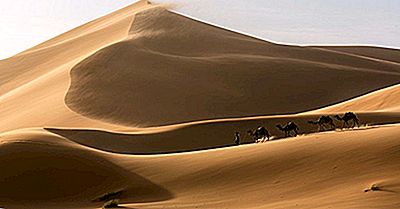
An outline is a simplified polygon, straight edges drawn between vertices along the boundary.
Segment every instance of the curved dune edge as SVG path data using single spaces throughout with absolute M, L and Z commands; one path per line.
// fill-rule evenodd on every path
M 400 84 L 398 84 L 393 86 L 376 91 L 348 101 L 327 107 L 305 113 L 303 114 L 331 114 L 343 112 L 347 111 L 360 112 L 400 112 Z
M 261 125 L 267 128 L 272 136 L 272 140 L 277 141 L 284 140 L 284 133 L 278 130 L 275 125 L 279 124 L 283 125 L 290 121 L 295 122 L 300 128 L 299 135 L 306 135 L 318 132 L 318 126 L 309 124 L 308 121 L 317 119 L 320 115 L 287 115 L 283 116 L 272 116 L 248 118 L 227 119 L 223 120 L 201 121 L 196 123 L 180 124 L 172 126 L 160 127 L 156 129 L 148 128 L 137 131 L 115 131 L 100 129 L 49 127 L 45 129 L 82 145 L 109 152 L 128 154 L 162 154 L 184 152 L 189 152 L 199 150 L 208 150 L 223 147 L 234 146 L 233 136 L 236 131 L 240 133 L 242 144 L 254 143 L 254 139 L 247 134 L 247 130 L 252 130 Z M 361 129 L 377 126 L 377 124 L 400 123 L 400 113 L 362 113 L 357 115 L 361 121 Z M 342 122 L 335 121 L 338 133 L 343 124 Z
M 350 54 L 358 56 L 361 56 L 369 58 L 392 62 L 396 63 L 400 63 L 400 58 L 398 55 L 398 49 L 385 48 L 381 47 L 373 46 L 362 46 L 364 47 L 356 46 L 314 46 L 317 48 L 321 47 L 322 48 Z
M 83 60 L 107 47 L 125 40 L 138 38 L 129 34 L 135 14 L 145 9 L 153 8 L 144 0 L 136 4 L 74 30 L 0 63 L 0 70 L 4 72 L 0 80 L 0 103 L 4 108 L 0 109 L 0 132 L 13 131 L 0 134 L 0 207 L 11 208 L 98 208 L 102 203 L 91 201 L 106 193 L 122 191 L 121 201 L 126 208 L 261 208 L 325 208 L 329 206 L 337 208 L 391 208 L 400 204 L 399 159 L 399 125 L 376 126 L 376 124 L 399 123 L 400 119 L 398 100 L 398 85 L 387 88 L 338 105 L 304 114 L 230 118 L 205 120 L 139 129 L 144 123 L 129 126 L 117 118 L 86 117 L 69 109 L 64 100 L 70 84 L 69 71 Z M 233 133 L 238 130 L 245 137 L 247 130 L 262 125 L 266 126 L 277 139 L 283 136 L 274 126 L 278 123 L 283 124 L 289 121 L 295 121 L 307 135 L 260 144 L 255 144 L 232 147 Z M 306 124 L 309 119 L 315 120 L 320 114 L 333 114 L 350 110 L 357 112 L 363 124 L 370 125 L 359 129 L 309 134 L 317 131 L 317 127 Z M 376 73 L 376 69 L 367 68 L 359 69 L 361 63 L 365 62 L 383 67 L 383 75 L 396 76 L 398 69 L 396 64 L 351 56 L 350 61 L 358 61 L 348 71 Z M 357 47 L 349 53 L 397 63 L 398 50 L 382 55 L 382 51 L 366 53 L 367 48 Z M 235 55 L 226 57 L 208 56 L 211 60 L 234 59 Z M 363 191 L 375 183 L 381 190 L 370 192 Z M 148 49 L 149 54 L 164 57 L 165 53 Z M 277 60 L 298 63 L 303 57 Z M 329 67 L 343 69 L 336 63 L 329 63 Z M 251 59 L 271 59 L 267 57 L 250 56 Z M 244 138 L 245 143 L 252 142 L 251 138 Z M 33 126 L 46 128 L 25 129 Z M 198 56 L 197 60 L 204 61 L 204 57 Z M 314 65 L 316 60 L 306 63 Z M 146 156 L 126 154 L 147 154 Z
M 152 208 L 162 207 L 167 208 L 181 207 L 186 208 L 323 208 L 329 206 L 337 208 L 375 208 L 390 207 L 399 204 L 399 181 L 396 177 L 399 173 L 399 142 L 396 138 L 400 130 L 397 125 L 374 129 L 336 133 L 325 133 L 291 139 L 283 141 L 184 154 L 167 155 L 143 157 L 125 156 L 118 161 L 128 168 L 142 165 L 147 168 L 140 169 L 142 175 L 151 176 L 155 171 L 164 173 L 151 179 L 156 182 L 160 182 L 177 195 L 175 199 L 160 203 L 126 205 L 127 207 Z M 363 191 L 374 183 L 381 186 L 382 191 L 369 193 Z
M 0 112 L 1 119 L 0 124 L 0 132 L 8 131 L 16 129 L 35 127 L 63 127 L 97 129 L 121 132 L 157 132 L 164 131 L 181 126 L 180 124 L 164 127 L 153 127 L 149 129 L 144 129 L 133 126 L 122 125 L 116 121 L 109 118 L 91 118 L 83 117 L 76 112 L 70 110 L 64 103 L 64 98 L 68 90 L 70 83 L 69 73 L 70 69 L 82 60 L 97 51 L 96 47 L 100 48 L 104 47 L 104 43 L 107 42 L 106 46 L 125 39 L 131 26 L 135 12 L 153 7 L 145 1 L 141 1 L 136 4 L 94 21 L 40 45 L 17 56 L 12 59 L 0 62 L 0 70 L 11 69 L 22 76 L 12 79 L 16 81 L 8 82 L 7 76 L 0 80 L 3 84 L 0 88 L 4 90 L 12 87 L 13 91 L 8 91 L 0 95 L 0 102 L 4 108 Z M 87 39 L 94 40 L 101 39 L 101 42 L 87 42 L 92 46 L 86 49 L 81 43 Z M 50 62 L 44 62 L 43 57 L 49 57 L 50 55 L 55 58 Z M 48 71 L 44 74 L 38 76 L 39 72 L 43 73 L 43 68 Z M 24 81 L 30 81 L 21 86 L 17 86 Z M 31 69 L 32 65 L 39 67 Z M 28 68 L 30 73 L 24 73 Z M 245 117 L 241 119 L 254 118 L 252 117 Z M 63 42 L 58 46 L 56 42 Z M 19 65 L 15 65 L 18 60 Z M 203 121 L 193 123 L 203 123 Z M 86 35 L 82 36 L 81 33 Z
M 102 128 L 115 130 L 126 129 L 127 127 L 117 124 L 109 123 L 98 120 L 83 117 L 79 114 L 70 110 L 65 104 L 64 99 L 70 84 L 70 78 L 69 73 L 71 68 L 82 60 L 93 53 L 106 46 L 124 39 L 127 35 L 135 13 L 152 6 L 145 1 L 140 1 L 135 4 L 84 25 L 37 46 L 16 56 L 0 62 L 0 69 L 2 73 L 0 80 L 0 102 L 3 107 L 0 113 L 0 131 L 2 132 L 25 128 L 53 126 L 72 127 Z
M 144 202 L 161 201 L 171 198 L 172 194 L 162 187 L 135 173 L 131 172 L 107 159 L 105 153 L 83 147 L 64 138 L 40 129 L 29 129 L 5 133 L 0 136 L 0 165 L 2 169 L 0 176 L 0 202 L 2 207 L 9 208 L 92 208 L 101 206 L 101 202 L 93 201 L 105 194 L 115 191 L 122 191 L 121 197 L 130 202 Z
M 219 208 L 223 207 L 234 208 L 323 208 L 329 206 L 340 208 L 373 208 L 390 207 L 399 203 L 400 182 L 397 177 L 400 173 L 399 164 L 400 155 L 398 135 L 400 131 L 398 124 L 367 129 L 339 132 L 328 132 L 309 135 L 273 142 L 178 154 L 142 156 L 113 154 L 83 147 L 61 137 L 41 130 L 22 130 L 1 135 L 0 152 L 0 164 L 9 172 L 2 172 L 0 176 L 18 176 L 11 180 L 0 181 L 2 188 L 0 202 L 4 208 L 30 208 L 34 207 L 47 208 L 96 208 L 100 203 L 90 202 L 103 193 L 122 190 L 126 192 L 120 198 L 124 206 L 130 208 L 174 208 L 178 207 L 191 208 Z M 71 176 L 85 180 L 85 185 L 65 182 Z M 363 192 L 373 184 L 379 185 L 380 191 Z M 15 191 L 14 187 L 27 181 L 22 191 Z M 17 205 L 15 201 L 8 203 L 7 198 L 20 198 Z M 52 191 L 57 184 L 57 189 L 63 188 L 63 194 Z M 31 199 L 23 197 L 35 192 Z M 90 190 L 78 190 L 83 186 Z M 54 169 L 62 169 L 55 172 L 48 172 Z M 23 160 L 29 155 L 30 161 Z M 83 191 L 76 194 L 68 195 L 78 191 Z M 42 188 L 40 192 L 36 191 L 38 187 Z M 130 184 L 134 189 L 128 189 Z
M 268 115 L 297 113 L 336 103 L 378 89 L 398 83 L 400 76 L 400 65 L 397 63 L 318 48 L 291 46 L 275 44 L 202 23 L 174 13 L 160 7 L 153 7 L 136 14 L 126 39 L 102 49 L 82 61 L 71 70 L 71 85 L 66 97 L 66 104 L 73 110 L 87 117 L 135 127 L 152 127 L 217 118 L 232 118 L 256 115 Z

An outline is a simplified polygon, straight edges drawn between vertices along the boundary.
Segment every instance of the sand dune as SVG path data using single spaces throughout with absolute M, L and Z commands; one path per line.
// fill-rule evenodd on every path
M 400 128 L 396 125 L 352 131 L 323 133 L 267 143 L 180 154 L 146 156 L 122 155 L 101 152 L 74 144 L 61 137 L 38 130 L 13 133 L 2 136 L 1 153 L 2 157 L 0 163 L 12 173 L 1 173 L 2 184 L 2 205 L 8 208 L 93 208 L 100 204 L 92 201 L 105 193 L 121 191 L 119 198 L 126 208 L 305 208 L 398 208 L 400 183 L 397 177 L 399 173 L 399 142 L 397 138 Z M 379 191 L 365 192 L 373 183 L 379 186 Z M 13 190 L 14 185 L 24 185 L 22 192 Z M 74 182 L 72 179 L 81 179 L 85 184 Z M 38 194 L 36 189 L 46 185 Z M 27 197 L 29 191 L 36 195 Z M 10 180 L 4 176 L 16 176 Z M 25 161 L 25 157 L 30 157 L 30 162 Z M 61 188 L 63 192 L 54 192 Z M 22 152 L 26 155 L 15 155 Z M 84 187 L 89 190 L 78 190 Z
M 142 0 L 132 5 L 86 24 L 8 59 L 0 61 L 0 132 L 0 208 L 99 208 L 109 196 L 120 199 L 125 208 L 251 208 L 400 208 L 399 156 L 400 88 L 400 51 L 375 47 L 305 47 L 281 45 L 254 38 L 193 20 Z M 342 122 L 334 121 L 338 129 L 319 133 L 318 127 L 307 123 L 323 114 L 342 114 L 348 111 L 356 112 L 362 124 L 361 128 L 341 130 Z M 273 141 L 255 145 L 252 138 L 245 134 L 260 125 L 265 126 L 273 136 Z M 301 133 L 297 138 L 284 138 L 284 134 L 274 126 L 290 121 L 297 123 Z M 233 134 L 236 130 L 242 135 L 242 146 L 233 146 Z M 363 192 L 374 183 L 379 187 L 377 191 Z
M 282 140 L 286 136 L 274 126 L 277 124 L 285 124 L 289 121 L 293 121 L 299 126 L 301 135 L 316 132 L 318 131 L 318 126 L 314 126 L 307 123 L 307 121 L 318 119 L 319 115 L 308 115 L 296 115 L 272 116 L 249 118 L 241 118 L 229 120 L 218 120 L 204 121 L 196 123 L 182 124 L 178 126 L 173 126 L 165 127 L 163 131 L 152 132 L 151 130 L 145 131 L 141 133 L 133 132 L 114 132 L 105 130 L 91 129 L 47 128 L 48 131 L 65 137 L 80 144 L 102 150 L 116 153 L 133 154 L 153 154 L 183 152 L 216 148 L 230 146 L 234 146 L 233 135 L 237 130 L 242 137 L 242 143 L 254 143 L 254 139 L 246 134 L 248 130 L 252 130 L 260 125 L 265 126 L 273 137 L 271 140 Z M 394 123 L 400 121 L 400 113 L 376 113 L 368 114 L 358 114 L 362 126 L 372 126 L 376 124 Z M 336 122 L 337 128 L 342 127 L 342 122 Z
M 105 117 L 110 122 L 138 126 L 153 126 L 216 118 L 239 117 L 254 115 L 267 115 L 300 112 L 339 102 L 399 82 L 400 78 L 400 65 L 391 63 L 347 55 L 333 51 L 302 47 L 278 45 L 210 26 L 167 11 L 162 8 L 147 9 L 137 14 L 130 30 L 128 38 L 123 41 L 100 50 L 74 67 L 71 72 L 72 83 L 65 100 L 70 108 L 86 116 L 99 119 Z
M 363 112 L 400 112 L 400 85 L 395 85 L 390 87 L 377 91 L 371 93 L 348 101 L 338 104 L 325 108 L 320 109 L 315 111 L 311 111 L 310 113 L 318 114 L 331 113 L 336 113 L 348 111 Z
M 380 60 L 393 62 L 398 63 L 400 63 L 399 50 L 395 49 L 384 48 L 368 46 L 359 47 L 355 46 L 326 46 L 324 47 L 320 47 L 323 48 L 328 49 L 336 51 L 343 52 L 350 54 L 356 55 L 363 56 L 367 58 L 379 59 Z
M 71 68 L 83 59 L 98 50 L 106 46 L 121 40 L 125 38 L 127 34 L 135 13 L 148 7 L 146 3 L 142 1 L 136 4 L 77 28 L 6 60 L 0 61 L 0 69 L 2 73 L 0 77 L 0 99 L 3 108 L 0 114 L 3 120 L 0 123 L 0 129 L 4 131 L 35 126 L 41 127 L 50 125 L 63 126 L 72 126 L 115 127 L 115 125 L 107 124 L 82 117 L 71 111 L 65 106 L 64 97 L 70 83 L 69 72 Z
M 130 208 L 290 208 L 400 208 L 398 175 L 400 171 L 398 162 L 399 158 L 399 142 L 396 137 L 399 133 L 399 126 L 374 129 L 336 133 L 319 134 L 282 141 L 269 143 L 186 154 L 169 155 L 149 157 L 128 157 L 124 159 L 119 159 L 125 166 L 157 182 L 161 182 L 168 189 L 175 194 L 179 194 L 176 198 L 169 201 L 149 204 L 132 204 Z M 367 193 L 363 190 L 375 183 L 381 186 L 382 191 Z M 154 176 L 154 172 L 163 174 Z
M 1 206 L 8 208 L 72 208 L 95 207 L 101 205 L 102 203 L 92 201 L 111 191 L 117 191 L 124 190 L 124 192 L 132 202 L 141 202 L 165 200 L 172 196 L 168 191 L 144 178 L 113 163 L 96 150 L 92 150 L 75 144 L 63 138 L 39 129 L 21 130 L 1 135 L 0 144 L 0 165 L 2 169 L 0 176 L 0 198 Z

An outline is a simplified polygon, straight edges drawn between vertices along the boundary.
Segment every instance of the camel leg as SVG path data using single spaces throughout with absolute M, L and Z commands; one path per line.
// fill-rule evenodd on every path
M 359 122 L 359 120 L 357 118 L 353 120 L 355 124 L 356 124 L 358 128 L 360 127 Z
M 325 130 L 331 130 L 329 128 L 329 124 L 324 123 L 326 124 L 324 124 Z
M 325 131 L 326 129 L 326 128 L 325 124 L 321 124 L 321 131 Z
M 335 130 L 336 128 L 335 124 L 332 122 L 330 124 L 332 130 Z
M 348 121 L 346 120 L 344 124 L 345 124 L 345 126 L 349 128 L 350 127 Z

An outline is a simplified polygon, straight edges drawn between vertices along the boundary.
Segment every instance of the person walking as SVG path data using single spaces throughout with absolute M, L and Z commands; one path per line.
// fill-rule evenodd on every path
M 236 132 L 235 134 L 234 141 L 236 145 L 240 145 L 240 136 L 239 132 Z

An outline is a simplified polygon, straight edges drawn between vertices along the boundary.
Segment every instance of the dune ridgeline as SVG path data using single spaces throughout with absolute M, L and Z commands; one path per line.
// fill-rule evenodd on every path
M 105 201 L 117 199 L 124 208 L 198 208 L 208 209 L 223 208 L 276 209 L 299 208 L 400 208 L 400 50 L 357 46 L 347 47 L 304 47 L 278 44 L 245 35 L 198 21 L 145 1 L 139 2 L 81 26 L 0 62 L 0 169 L 0 208 L 12 209 L 39 208 L 101 208 Z M 318 132 L 318 126 L 307 122 L 317 120 L 322 115 L 342 115 L 348 111 L 356 112 L 362 127 L 341 129 L 343 122 L 335 119 L 336 130 Z M 271 141 L 256 144 L 246 132 L 264 125 L 273 137 Z M 293 121 L 299 126 L 299 136 L 286 138 L 284 133 L 274 126 Z M 233 138 L 236 131 L 240 133 L 242 146 L 234 146 Z

